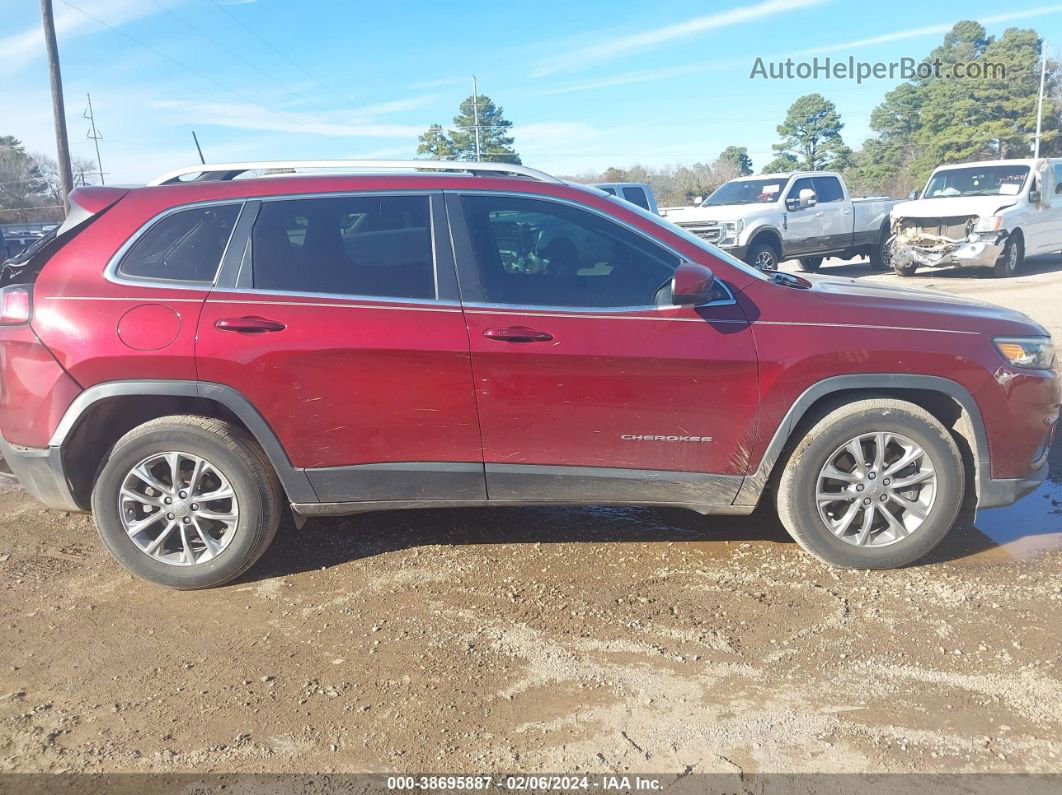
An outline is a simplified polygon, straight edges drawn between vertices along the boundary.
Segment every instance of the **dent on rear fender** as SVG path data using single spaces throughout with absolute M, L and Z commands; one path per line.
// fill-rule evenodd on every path
M 29 327 L 9 328 L 0 332 L 0 381 L 4 385 L 0 392 L 0 431 L 8 442 L 27 447 L 43 448 L 48 446 L 53 431 L 67 409 L 82 390 L 80 386 L 56 361 Z

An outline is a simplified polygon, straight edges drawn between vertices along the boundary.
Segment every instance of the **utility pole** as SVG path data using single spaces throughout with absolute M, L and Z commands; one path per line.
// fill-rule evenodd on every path
M 478 96 L 476 76 L 473 74 L 473 102 L 474 118 L 475 140 L 475 147 L 476 161 L 481 161 L 480 129 L 478 113 Z
M 86 94 L 88 101 L 88 107 L 85 116 L 90 122 L 91 128 L 87 137 L 94 141 L 97 158 L 99 176 L 101 185 L 105 185 L 104 174 L 99 145 L 99 141 L 103 138 L 96 128 L 90 94 Z
M 1042 65 L 1039 90 L 1036 131 L 1035 137 L 1034 158 L 1038 159 L 1040 150 L 1042 118 L 1046 70 L 1048 49 L 1046 39 L 1042 43 Z
M 73 190 L 73 183 L 66 123 L 62 84 L 54 20 L 51 0 L 40 0 L 46 47 L 50 71 L 50 77 L 57 148 L 58 166 L 64 205 L 69 210 L 68 194 Z

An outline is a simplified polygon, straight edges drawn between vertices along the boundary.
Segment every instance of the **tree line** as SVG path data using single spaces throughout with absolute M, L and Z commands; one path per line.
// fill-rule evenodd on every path
M 61 181 L 55 159 L 42 154 L 28 153 L 22 143 L 14 136 L 0 136 L 0 223 L 14 223 L 60 221 L 65 217 L 62 196 Z M 97 178 L 95 162 L 87 159 L 74 157 L 72 167 L 75 185 L 94 184 Z

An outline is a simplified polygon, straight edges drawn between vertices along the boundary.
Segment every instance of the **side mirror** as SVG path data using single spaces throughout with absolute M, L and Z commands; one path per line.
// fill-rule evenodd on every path
M 1028 200 L 1030 204 L 1036 205 L 1040 204 L 1041 200 L 1041 191 L 1034 189 L 1029 191 L 1028 196 Z
M 799 196 L 799 204 L 802 209 L 814 207 L 818 201 L 814 190 L 805 188 L 800 191 Z
M 913 201 L 918 200 L 920 196 L 920 191 L 916 190 L 911 190 L 908 196 L 908 200 Z
M 672 280 L 672 304 L 682 306 L 699 306 L 709 303 L 715 296 L 715 277 L 710 268 L 700 264 L 684 260 L 677 267 Z

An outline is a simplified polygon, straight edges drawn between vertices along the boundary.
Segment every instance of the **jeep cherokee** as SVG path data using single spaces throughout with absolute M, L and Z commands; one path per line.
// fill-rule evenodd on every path
M 1044 329 L 1020 313 L 945 295 L 844 280 L 760 272 L 692 234 L 632 204 L 521 166 L 485 163 L 310 161 L 206 165 L 178 170 L 139 188 L 89 187 L 73 191 L 69 216 L 60 228 L 2 268 L 0 296 L 0 446 L 12 471 L 30 492 L 54 509 L 91 512 L 104 544 L 121 564 L 150 581 L 179 589 L 215 586 L 237 577 L 261 556 L 289 508 L 295 519 L 385 509 L 445 506 L 590 504 L 680 506 L 704 513 L 748 514 L 769 494 L 784 525 L 803 548 L 831 565 L 865 568 L 894 567 L 917 560 L 946 536 L 967 496 L 980 507 L 1010 504 L 1042 482 L 1061 400 L 1052 344 Z

